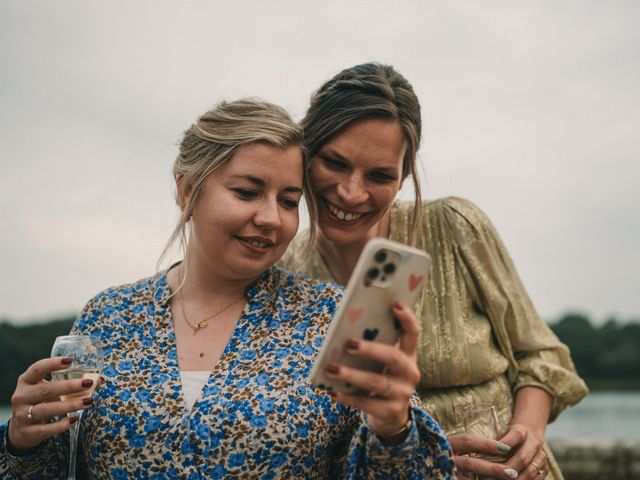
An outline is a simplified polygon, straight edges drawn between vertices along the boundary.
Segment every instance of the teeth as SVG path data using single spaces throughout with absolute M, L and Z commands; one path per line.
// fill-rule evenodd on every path
M 259 241 L 253 240 L 247 240 L 248 243 L 256 247 L 261 248 L 265 248 L 268 246 L 267 243 L 257 242 Z
M 331 213 L 341 220 L 349 222 L 356 220 L 362 216 L 362 214 L 356 213 L 345 212 L 345 211 L 339 209 L 332 204 L 327 202 L 328 207 Z

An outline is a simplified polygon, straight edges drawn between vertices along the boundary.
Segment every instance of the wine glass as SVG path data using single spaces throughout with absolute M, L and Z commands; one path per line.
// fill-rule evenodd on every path
M 73 358 L 71 365 L 65 369 L 52 372 L 52 380 L 83 379 L 87 378 L 93 380 L 92 386 L 81 392 L 60 396 L 62 401 L 73 398 L 90 396 L 97 386 L 104 363 L 104 355 L 101 342 L 98 337 L 85 335 L 69 335 L 56 337 L 51 353 L 52 357 L 60 356 Z M 77 416 L 78 420 L 70 426 L 70 459 L 68 480 L 75 480 L 76 453 L 77 441 L 82 410 L 67 413 L 68 416 Z
M 463 410 L 463 417 L 465 433 L 469 433 L 479 435 L 494 440 L 498 440 L 503 436 L 506 431 L 506 425 L 498 418 L 496 407 L 490 403 L 476 403 L 465 406 Z M 485 454 L 474 454 L 469 455 L 480 457 L 488 461 L 493 462 L 502 463 L 506 461 L 506 458 L 502 456 L 496 456 Z M 476 475 L 472 478 L 476 480 L 490 480 L 490 477 L 480 477 Z

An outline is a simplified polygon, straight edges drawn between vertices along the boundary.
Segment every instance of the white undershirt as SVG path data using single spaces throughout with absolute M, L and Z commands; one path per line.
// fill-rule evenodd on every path
M 182 384 L 183 395 L 188 408 L 191 409 L 193 405 L 200 396 L 203 388 L 211 373 L 210 371 L 181 371 L 180 372 Z

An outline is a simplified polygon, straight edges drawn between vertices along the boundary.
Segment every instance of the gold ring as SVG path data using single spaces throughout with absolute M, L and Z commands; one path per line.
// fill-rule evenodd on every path
M 536 469 L 538 477 L 543 475 L 543 468 L 537 463 L 532 461 L 530 464 L 532 466 Z
M 386 398 L 392 393 L 393 381 L 388 375 L 387 378 L 387 384 L 385 389 L 380 395 L 381 397 Z
M 35 405 L 35 404 L 30 405 L 30 406 L 28 410 L 27 417 L 30 422 L 35 423 L 35 421 L 32 415 L 32 411 Z

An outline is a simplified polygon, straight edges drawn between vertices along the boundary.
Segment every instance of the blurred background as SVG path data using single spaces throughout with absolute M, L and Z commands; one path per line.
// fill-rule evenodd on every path
M 497 226 L 541 315 L 571 347 L 578 368 L 595 393 L 550 426 L 549 438 L 640 438 L 640 298 L 637 279 L 640 266 L 639 154 L 640 106 L 640 3 L 633 1 L 399 1 L 395 2 L 275 0 L 271 1 L 88 1 L 2 0 L 0 4 L 0 157 L 2 164 L 0 262 L 5 270 L 0 279 L 0 352 L 1 364 L 0 403 L 8 403 L 17 376 L 35 355 L 47 356 L 54 336 L 68 330 L 72 318 L 88 299 L 103 288 L 154 274 L 160 253 L 177 218 L 170 169 L 181 134 L 200 114 L 221 100 L 254 95 L 285 106 L 297 120 L 303 116 L 311 93 L 342 68 L 373 60 L 392 64 L 412 82 L 422 104 L 424 141 L 420 153 L 426 198 L 454 195 L 469 198 L 487 212 Z M 7 407 L 0 407 L 0 421 L 9 415 Z

